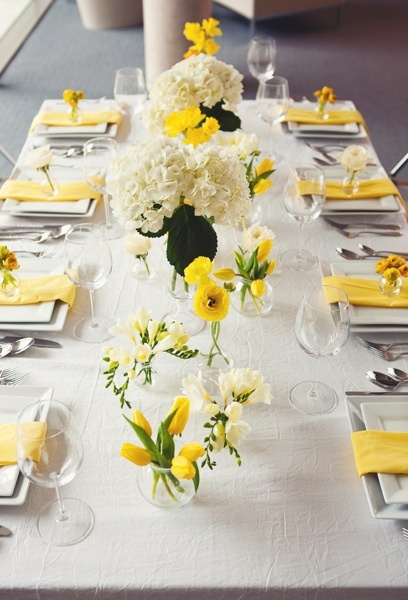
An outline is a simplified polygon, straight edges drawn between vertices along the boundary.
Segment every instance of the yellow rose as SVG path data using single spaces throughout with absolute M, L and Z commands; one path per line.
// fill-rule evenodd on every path
M 213 272 L 213 274 L 216 278 L 221 280 L 224 281 L 231 281 L 235 276 L 235 272 L 230 268 L 223 268 L 217 270 Z
M 256 169 L 256 175 L 258 176 L 273 169 L 274 164 L 275 163 L 268 158 L 264 158 L 261 162 Z
M 191 461 L 185 457 L 179 455 L 172 459 L 171 471 L 174 476 L 178 478 L 185 479 L 189 480 L 194 478 L 195 474 L 195 468 Z
M 124 457 L 135 464 L 139 466 L 146 466 L 151 462 L 152 458 L 149 452 L 145 449 L 141 447 L 128 443 L 124 443 L 120 451 L 120 455 Z
M 264 281 L 258 279 L 251 282 L 251 293 L 256 297 L 260 297 L 265 294 L 266 290 L 266 285 Z
M 253 189 L 254 194 L 256 195 L 260 195 L 267 191 L 272 185 L 273 181 L 265 179 L 260 179 L 255 185 Z
M 133 422 L 140 427 L 147 433 L 150 438 L 152 434 L 152 429 L 149 422 L 147 420 L 144 416 L 139 410 L 135 410 L 133 413 L 132 418 Z
M 196 461 L 197 459 L 204 455 L 205 451 L 203 447 L 199 443 L 195 442 L 191 442 L 184 445 L 179 452 L 179 456 L 183 456 L 192 462 Z
M 259 245 L 257 249 L 257 256 L 258 262 L 262 262 L 267 259 L 268 256 L 272 248 L 272 241 L 269 239 L 264 239 Z
M 168 431 L 172 436 L 181 434 L 185 427 L 189 417 L 190 403 L 187 397 L 179 396 L 175 398 L 175 399 L 172 407 L 169 412 L 170 413 L 174 412 L 177 408 L 177 411 L 173 417 L 171 422 L 168 428 Z
M 184 274 L 185 279 L 188 284 L 194 284 L 199 283 L 201 278 L 211 273 L 213 266 L 213 262 L 207 257 L 199 256 L 190 263 L 185 269 Z
M 199 286 L 194 297 L 194 309 L 197 315 L 202 318 L 209 321 L 219 321 L 223 319 L 227 316 L 230 302 L 229 294 L 224 288 L 217 285 L 211 281 L 208 285 Z

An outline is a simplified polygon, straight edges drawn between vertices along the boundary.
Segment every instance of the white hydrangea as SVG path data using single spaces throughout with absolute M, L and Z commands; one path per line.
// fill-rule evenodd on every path
M 210 55 L 200 54 L 188 58 L 175 64 L 172 68 L 164 72 L 157 77 L 149 93 L 150 101 L 143 114 L 144 123 L 149 132 L 156 135 L 164 132 L 164 123 L 167 116 L 173 112 L 189 107 L 203 105 L 210 108 L 222 100 L 225 109 L 235 112 L 242 99 L 243 86 L 242 82 L 243 76 L 231 65 L 225 63 Z
M 237 155 L 243 160 L 253 152 L 259 151 L 259 140 L 256 134 L 249 134 L 238 128 L 235 132 L 228 132 L 218 131 L 212 138 L 212 142 L 220 146 L 223 146 L 227 152 Z

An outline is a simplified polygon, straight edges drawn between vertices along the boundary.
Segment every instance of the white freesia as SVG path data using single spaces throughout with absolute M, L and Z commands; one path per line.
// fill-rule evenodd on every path
M 161 322 L 153 319 L 150 319 L 147 326 L 147 330 L 150 344 L 153 342 L 156 336 L 158 331 L 161 324 Z
M 142 235 L 136 231 L 129 232 L 123 237 L 122 244 L 123 249 L 129 254 L 136 257 L 144 256 L 148 253 L 151 248 L 151 239 L 148 237 Z
M 200 54 L 188 58 L 179 62 L 156 78 L 149 93 L 150 102 L 146 107 L 143 116 L 144 123 L 149 132 L 155 135 L 163 133 L 166 117 L 171 113 L 180 111 L 185 108 L 202 105 L 211 108 L 221 101 L 226 110 L 236 111 L 242 99 L 243 86 L 242 81 L 243 77 L 234 67 L 219 60 L 215 56 Z
M 134 323 L 134 326 L 139 333 L 143 335 L 147 329 L 148 323 L 151 317 L 151 313 L 146 308 L 142 307 L 136 311 L 132 318 Z
M 164 352 L 172 348 L 174 348 L 175 344 L 175 341 L 173 337 L 174 336 L 168 335 L 167 336 L 158 341 L 153 350 L 153 353 L 156 354 L 162 352 Z
M 363 171 L 366 167 L 369 160 L 369 155 L 366 147 L 359 145 L 349 145 L 338 155 L 338 159 L 340 163 L 347 172 L 351 173 L 359 171 Z
M 227 152 L 238 156 L 239 158 L 244 159 L 253 152 L 257 152 L 259 149 L 259 140 L 256 134 L 249 134 L 238 128 L 235 132 L 228 132 L 218 131 L 212 138 L 212 142 L 219 146 L 223 146 Z
M 133 351 L 133 355 L 135 360 L 140 363 L 144 363 L 148 361 L 152 354 L 152 350 L 150 346 L 146 343 L 142 344 L 138 344 L 134 347 Z
M 237 402 L 232 402 L 225 410 L 228 420 L 225 426 L 225 434 L 228 442 L 235 447 L 244 439 L 251 429 L 250 425 L 241 419 L 243 408 L 241 404 Z
M 131 352 L 127 350 L 121 349 L 112 349 L 109 353 L 109 357 L 112 362 L 118 362 L 120 367 L 125 368 L 133 363 L 133 358 Z
M 259 371 L 254 371 L 249 368 L 233 368 L 230 372 L 221 373 L 218 381 L 222 399 L 225 407 L 230 397 L 236 398 L 243 395 L 250 394 L 246 403 L 255 403 L 262 402 L 270 404 L 272 398 L 269 385 L 264 383 L 264 379 L 262 375 Z
M 167 324 L 167 329 L 168 333 L 172 336 L 175 342 L 174 347 L 178 348 L 186 344 L 189 340 L 189 336 L 186 332 L 185 327 L 180 323 L 176 322 L 172 322 Z
M 109 333 L 115 336 L 119 336 L 127 338 L 130 342 L 135 343 L 136 339 L 135 334 L 135 319 L 134 315 L 130 315 L 126 317 L 119 317 L 115 325 L 109 328 Z
M 48 167 L 53 161 L 53 154 L 51 149 L 49 145 L 45 145 L 33 149 L 28 152 L 27 157 L 27 164 L 31 167 L 35 169 L 42 169 Z
M 190 403 L 190 409 L 191 413 L 195 414 L 207 409 L 207 403 L 212 401 L 204 387 L 201 380 L 196 375 L 191 374 L 182 380 L 182 389 L 183 395 L 189 399 Z
M 276 237 L 273 231 L 265 226 L 257 225 L 253 225 L 243 230 L 242 239 L 242 248 L 250 253 L 252 253 L 259 245 L 263 241 L 267 239 L 273 240 Z

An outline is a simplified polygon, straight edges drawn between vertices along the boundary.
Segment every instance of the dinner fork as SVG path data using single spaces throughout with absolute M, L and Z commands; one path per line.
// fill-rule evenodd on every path
M 27 373 L 19 375 L 6 377 L 2 376 L 0 378 L 0 386 L 15 386 L 21 383 L 27 379 L 28 375 Z
M 404 539 L 407 541 L 408 541 L 408 529 L 403 527 L 402 530 Z
M 368 230 L 362 230 L 354 231 L 342 230 L 338 229 L 338 231 L 348 238 L 351 239 L 355 238 L 363 234 L 371 234 L 381 236 L 394 236 L 394 237 L 403 235 L 401 231 L 390 231 Z
M 374 355 L 384 359 L 390 362 L 394 361 L 403 356 L 407 356 L 408 355 L 408 351 L 404 352 L 396 352 L 382 351 L 375 348 L 370 348 L 370 350 Z
M 372 342 L 363 338 L 356 336 L 356 338 L 360 344 L 370 349 L 374 349 L 378 350 L 382 352 L 386 352 L 392 348 L 404 346 L 408 346 L 408 342 L 395 342 L 386 344 L 380 343 Z
M 18 371 L 18 367 L 16 367 L 12 369 L 0 369 L 0 377 L 10 377 L 15 375 Z

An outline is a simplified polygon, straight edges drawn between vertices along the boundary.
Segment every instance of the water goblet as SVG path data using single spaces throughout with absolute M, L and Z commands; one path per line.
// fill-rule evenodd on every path
M 147 100 L 147 91 L 144 73 L 142 69 L 138 67 L 124 67 L 116 70 L 114 85 L 114 97 L 116 101 L 125 113 L 129 116 L 131 125 L 131 139 L 134 144 L 136 141 L 136 130 L 135 117 L 141 110 L 145 101 Z
M 289 85 L 286 78 L 280 76 L 276 76 L 270 79 L 260 81 L 256 95 L 256 107 L 261 119 L 269 124 L 269 136 L 268 143 L 271 148 L 270 152 L 273 151 L 272 136 L 273 126 L 283 121 L 289 109 L 290 98 L 289 93 Z
M 86 223 L 73 226 L 65 237 L 64 251 L 65 263 L 65 271 L 70 280 L 77 286 L 88 289 L 89 293 L 91 309 L 91 316 L 80 319 L 74 329 L 74 335 L 80 340 L 91 343 L 104 341 L 112 337 L 108 330 L 113 325 L 113 321 L 105 316 L 95 316 L 94 303 L 94 290 L 104 286 L 112 270 L 112 258 L 109 243 L 106 237 L 105 229 L 98 224 Z
M 328 357 L 338 354 L 347 341 L 350 329 L 349 304 L 347 294 L 342 290 L 333 286 L 319 285 L 307 290 L 297 313 L 295 327 L 295 333 L 298 344 L 307 354 L 315 358 Z M 319 381 L 314 380 L 302 382 L 294 386 L 290 392 L 290 402 L 292 406 L 301 412 L 310 415 L 319 415 L 331 412 L 337 405 L 337 395 L 331 387 Z
M 276 40 L 270 36 L 263 35 L 253 37 L 250 41 L 247 54 L 247 62 L 249 70 L 252 76 L 260 81 L 265 81 L 271 79 L 274 74 L 276 66 L 276 55 L 277 51 L 276 44 Z
M 118 150 L 117 144 L 115 140 L 111 138 L 100 136 L 102 137 L 89 139 L 84 145 L 82 166 L 86 181 L 91 188 L 103 195 L 105 218 L 105 224 L 108 239 L 115 239 L 123 235 L 123 229 L 119 223 L 112 218 L 108 194 L 106 188 L 106 176 L 112 160 L 116 157 Z
M 24 476 L 37 485 L 55 489 L 57 499 L 43 506 L 37 521 L 37 528 L 40 535 L 49 544 L 59 546 L 69 546 L 81 541 L 91 532 L 94 522 L 94 516 L 89 506 L 79 499 L 69 498 L 64 499 L 61 492 L 61 487 L 72 481 L 79 469 L 83 458 L 83 447 L 77 426 L 70 411 L 63 403 L 52 400 L 42 400 L 29 404 L 21 410 L 17 418 L 17 455 L 19 468 Z M 38 419 L 38 428 L 33 428 L 33 417 Z
M 303 249 L 303 229 L 304 225 L 316 219 L 321 213 L 326 199 L 325 182 L 325 177 L 323 171 L 313 165 L 304 165 L 306 166 L 295 167 L 289 177 L 284 190 L 284 200 L 285 208 L 289 216 L 299 224 L 300 228 L 300 233 L 298 237 L 298 248 L 288 250 L 282 253 L 280 257 L 280 262 L 282 266 L 292 270 L 305 271 L 313 269 L 318 263 L 318 258 L 309 251 Z

